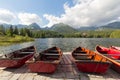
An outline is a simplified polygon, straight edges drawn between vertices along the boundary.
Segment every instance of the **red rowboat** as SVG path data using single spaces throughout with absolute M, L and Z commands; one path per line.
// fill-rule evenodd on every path
M 72 53 L 73 61 L 74 61 L 76 65 L 79 70 L 79 71 L 93 73 L 105 73 L 108 69 L 110 65 L 110 62 L 105 58 L 101 55 L 99 55 L 99 54 L 85 48 L 79 47 L 75 49 L 74 49 Z
M 110 54 L 107 56 L 109 56 L 114 59 L 119 59 L 120 61 L 120 51 L 116 49 L 103 47 L 104 46 L 96 46 L 96 51 L 103 54 Z
M 115 46 L 111 46 L 110 48 L 118 50 L 120 50 L 120 47 Z
M 96 50 L 100 53 L 101 53 L 103 54 L 99 54 L 104 56 L 105 58 L 106 56 L 106 59 L 110 61 L 111 63 L 112 61 L 112 67 L 111 65 L 112 69 L 113 69 L 117 72 L 120 73 L 120 50 L 119 52 L 118 47 L 113 47 L 113 46 L 109 48 L 107 48 L 100 46 L 96 46 Z M 102 49 L 108 49 L 108 51 L 104 52 L 105 53 L 101 52 L 105 50 Z
M 51 73 L 55 72 L 56 68 L 57 70 L 57 66 L 60 62 L 62 57 L 62 52 L 60 48 L 56 47 L 51 47 L 53 48 L 50 48 L 41 52 L 40 54 L 39 52 L 39 55 L 35 57 L 35 60 L 26 62 L 28 64 L 28 68 L 29 68 L 31 72 L 47 73 Z
M 32 57 L 34 55 L 35 51 L 35 47 L 34 46 L 30 46 L 30 47 L 25 48 L 12 52 L 11 53 L 0 56 L 0 67 L 13 68 L 21 67 L 21 66 L 25 64 L 25 60 L 26 61 Z

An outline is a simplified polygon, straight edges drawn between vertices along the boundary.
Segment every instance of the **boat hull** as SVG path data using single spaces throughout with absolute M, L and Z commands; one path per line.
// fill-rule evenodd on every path
M 0 62 L 0 67 L 14 68 L 20 67 L 25 64 L 26 61 L 31 58 L 34 54 L 30 54 L 22 58 L 16 59 L 18 58 L 14 59 L 1 59 Z
M 79 71 L 90 73 L 105 73 L 110 66 L 108 62 L 108 64 L 104 63 L 94 62 L 78 62 L 80 63 L 76 63 L 76 65 Z
M 28 64 L 28 67 L 32 73 L 33 72 L 44 73 L 54 73 L 57 68 L 57 65 L 59 64 L 49 63 L 41 61 L 36 61 L 38 62 Z
M 113 64 L 111 68 L 117 72 L 120 73 L 120 66 L 114 64 L 114 66 Z

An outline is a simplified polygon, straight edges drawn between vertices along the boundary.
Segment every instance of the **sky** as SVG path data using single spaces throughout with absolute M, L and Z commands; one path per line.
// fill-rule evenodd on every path
M 42 27 L 50 27 L 55 24 L 60 23 L 64 23 L 69 25 L 75 28 L 79 28 L 81 26 L 97 26 L 109 23 L 109 22 L 118 21 L 120 20 L 120 0 L 83 0 L 0 0 L 0 23 L 15 24 L 23 24 L 28 25 L 34 23 L 36 23 Z

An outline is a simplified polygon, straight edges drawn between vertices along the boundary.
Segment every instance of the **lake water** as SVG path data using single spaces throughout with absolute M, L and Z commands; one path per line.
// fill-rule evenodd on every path
M 120 46 L 120 39 L 103 38 L 40 38 L 38 39 L 37 39 L 33 42 L 27 42 L 18 44 L 14 44 L 9 46 L 0 46 L 0 52 L 3 53 L 8 53 L 13 51 L 16 50 L 27 47 L 31 45 L 35 45 L 37 49 L 37 52 L 39 52 L 46 49 L 51 47 L 56 46 L 61 48 L 63 52 L 68 52 L 68 51 L 70 52 L 75 48 L 79 46 L 87 48 L 93 50 L 95 50 L 95 46 L 98 45 L 106 46 L 107 47 L 112 45 L 119 46 Z

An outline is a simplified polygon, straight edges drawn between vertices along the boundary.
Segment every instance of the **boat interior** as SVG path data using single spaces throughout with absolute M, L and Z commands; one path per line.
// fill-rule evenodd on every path
M 79 47 L 75 49 L 72 53 L 73 58 L 78 62 L 80 61 L 81 62 L 110 62 L 108 60 L 101 55 L 99 55 L 96 53 L 87 49 L 80 47 Z
M 39 54 L 36 58 L 35 56 L 35 60 L 40 61 L 50 61 L 59 60 L 61 57 L 60 50 L 54 49 L 55 48 L 47 50 L 46 50 L 40 53 Z

